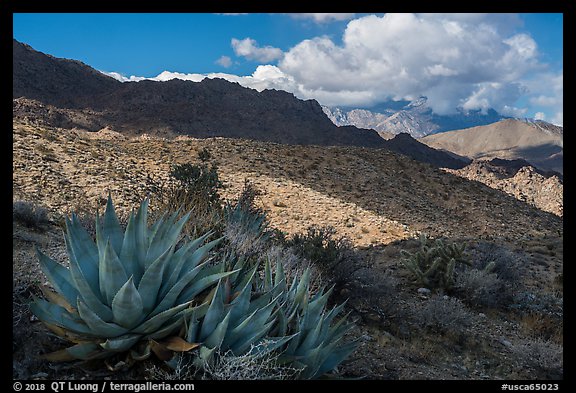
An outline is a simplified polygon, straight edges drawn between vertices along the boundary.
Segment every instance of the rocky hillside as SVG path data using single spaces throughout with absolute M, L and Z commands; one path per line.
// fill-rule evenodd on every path
M 41 103 L 55 115 L 39 121 L 50 121 L 52 126 L 68 128 L 78 125 L 94 132 L 106 127 L 120 132 L 136 134 L 189 135 L 200 138 L 221 136 L 293 144 L 336 145 L 350 145 L 374 147 L 383 147 L 383 139 L 374 131 L 350 127 L 337 127 L 326 117 L 316 100 L 303 101 L 284 91 L 266 90 L 260 92 L 220 79 L 205 79 L 201 82 L 174 80 L 163 82 L 147 81 L 122 83 L 102 74 L 81 62 L 57 58 L 35 51 L 31 47 L 13 40 L 13 99 L 28 99 L 15 104 L 14 113 L 16 117 L 32 117 L 34 113 L 45 111 L 36 104 Z
M 563 128 L 541 121 L 532 122 L 513 119 L 507 119 L 490 125 L 475 127 L 422 137 L 420 141 L 433 148 L 453 152 L 467 157 L 489 159 L 493 158 L 508 159 L 524 159 L 534 166 L 541 169 L 563 173 Z
M 469 165 L 460 169 L 447 171 L 471 180 L 477 181 L 496 189 L 501 190 L 544 211 L 550 212 L 563 217 L 563 181 L 559 175 L 541 171 L 531 166 L 524 160 L 509 160 L 493 159 L 491 160 L 475 160 Z
M 131 138 L 107 129 L 96 133 L 40 127 L 14 122 L 13 163 L 14 198 L 36 201 L 56 210 L 72 208 L 75 203 L 96 207 L 98 202 L 110 190 L 119 194 L 119 206 L 133 206 L 146 192 L 146 177 L 166 178 L 170 164 L 188 162 L 204 147 L 212 151 L 227 186 L 227 195 L 231 196 L 240 190 L 245 178 L 251 178 L 264 190 L 263 205 L 269 211 L 272 223 L 291 234 L 300 231 L 317 221 L 329 223 L 362 245 L 391 242 L 422 230 L 438 237 L 496 236 L 516 239 L 556 232 L 562 220 L 478 182 L 473 182 L 386 150 L 349 147 L 292 146 L 224 138 L 197 139 L 186 137 L 167 139 L 145 136 Z
M 356 324 L 351 336 L 359 341 L 360 348 L 338 369 L 344 377 L 374 379 L 562 379 L 562 315 L 563 219 L 530 205 L 505 193 L 383 149 L 334 146 L 293 146 L 242 139 L 140 136 L 130 137 L 109 129 L 93 132 L 40 126 L 15 120 L 13 124 L 13 201 L 28 201 L 47 208 L 52 222 L 34 230 L 13 219 L 13 332 L 13 377 L 19 379 L 142 378 L 149 375 L 136 366 L 123 373 L 108 371 L 105 366 L 91 369 L 76 365 L 54 366 L 36 356 L 61 347 L 31 315 L 24 305 L 44 279 L 37 263 L 35 246 L 64 264 L 66 255 L 60 223 L 62 215 L 71 212 L 94 212 L 110 191 L 122 215 L 137 205 L 150 189 L 150 180 L 166 179 L 171 163 L 199 163 L 198 152 L 207 148 L 224 184 L 222 195 L 229 199 L 237 198 L 246 178 L 262 192 L 256 203 L 267 212 L 271 226 L 289 234 L 304 233 L 310 225 L 333 225 L 337 236 L 349 237 L 362 268 L 346 276 L 344 287 L 332 295 L 339 301 L 349 299 L 346 306 Z M 462 276 L 465 294 L 436 295 L 416 285 L 401 262 L 400 250 L 417 250 L 419 232 L 456 241 L 466 241 L 475 264 L 496 260 L 501 264 L 501 278 Z
M 440 151 L 429 147 L 415 139 L 407 133 L 401 133 L 386 141 L 386 148 L 397 153 L 405 155 L 417 161 L 424 162 L 439 168 L 443 168 L 458 169 L 462 168 L 472 161 L 466 157 L 462 157 L 452 153 Z

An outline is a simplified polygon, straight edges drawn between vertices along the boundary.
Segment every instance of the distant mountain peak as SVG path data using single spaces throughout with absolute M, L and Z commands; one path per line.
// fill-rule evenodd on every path
M 363 128 L 394 134 L 405 132 L 416 138 L 447 131 L 494 123 L 505 118 L 492 109 L 486 111 L 474 110 L 467 111 L 457 108 L 454 114 L 448 115 L 436 115 L 429 106 L 427 97 L 422 96 L 409 102 L 399 102 L 381 103 L 371 108 L 347 108 L 323 106 L 323 110 L 331 121 L 340 126 L 345 125 L 352 125 Z

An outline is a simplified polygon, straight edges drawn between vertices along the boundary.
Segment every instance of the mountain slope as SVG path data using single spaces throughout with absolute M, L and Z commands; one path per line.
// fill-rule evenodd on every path
M 431 148 L 415 139 L 407 133 L 400 133 L 393 138 L 386 141 L 386 148 L 390 150 L 410 157 L 418 161 L 428 163 L 436 167 L 443 168 L 458 169 L 462 168 L 470 163 L 469 159 L 465 157 L 459 157 Z
M 493 158 L 510 159 L 522 159 L 539 168 L 563 173 L 563 128 L 539 121 L 535 122 L 530 122 L 513 119 L 507 119 L 490 125 L 475 127 L 422 137 L 420 141 L 434 148 L 453 152 L 457 154 L 477 159 L 489 159 Z
M 144 133 L 170 135 L 181 134 L 199 137 L 233 137 L 292 144 L 351 145 L 370 147 L 381 147 L 384 141 L 375 131 L 348 127 L 336 127 L 324 114 L 319 104 L 314 100 L 303 101 L 284 91 L 266 90 L 261 93 L 221 79 L 205 79 L 201 82 L 174 80 L 163 82 L 146 81 L 122 83 L 97 71 L 78 61 L 59 59 L 37 52 L 30 47 L 13 40 L 13 99 L 20 99 L 15 116 L 33 117 L 34 112 L 39 110 L 35 102 L 54 107 L 53 112 L 60 112 L 52 126 L 64 127 L 79 123 L 89 124 L 92 132 L 105 127 L 121 132 Z

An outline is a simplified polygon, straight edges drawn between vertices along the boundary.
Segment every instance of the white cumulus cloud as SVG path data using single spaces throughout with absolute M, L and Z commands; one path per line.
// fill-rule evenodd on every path
M 250 38 L 246 38 L 241 40 L 233 38 L 231 44 L 236 55 L 244 57 L 251 60 L 255 60 L 261 62 L 270 62 L 278 59 L 282 57 L 283 53 L 281 49 L 270 46 L 259 47 L 256 41 Z
M 220 58 L 216 60 L 216 63 L 226 68 L 228 68 L 232 65 L 232 61 L 230 57 L 228 56 L 221 56 Z
M 382 17 L 371 15 L 350 21 L 344 32 L 341 46 L 326 36 L 303 41 L 287 51 L 277 66 L 285 73 L 290 75 L 302 86 L 301 91 L 313 92 L 318 91 L 334 98 L 326 100 L 333 102 L 340 98 L 345 99 L 339 105 L 348 105 L 346 96 L 356 103 L 363 96 L 365 101 L 356 104 L 370 105 L 387 98 L 408 99 L 424 95 L 428 97 L 432 109 L 439 113 L 453 112 L 459 105 L 469 109 L 503 108 L 507 103 L 514 102 L 523 92 L 517 81 L 525 73 L 537 67 L 537 45 L 531 37 L 525 34 L 503 36 L 499 25 L 489 23 L 489 15 L 458 15 L 454 17 L 444 14 L 387 14 Z
M 542 112 L 538 112 L 534 115 L 534 119 L 537 120 L 545 120 L 546 117 L 544 113 Z
M 173 72 L 147 79 L 158 80 L 171 77 L 197 81 L 207 77 L 219 77 L 259 90 L 270 88 L 286 90 L 303 99 L 315 99 L 325 105 L 366 107 L 387 100 L 415 99 L 425 95 L 431 108 L 438 114 L 453 113 L 458 108 L 483 111 L 492 108 L 506 115 L 535 117 L 536 112 L 546 113 L 546 118 L 558 125 L 563 123 L 563 72 L 547 71 L 546 64 L 540 63 L 538 45 L 529 34 L 514 32 L 521 24 L 520 16 L 513 14 L 386 14 L 382 16 L 371 15 L 349 20 L 339 42 L 325 35 L 301 41 L 286 51 L 270 46 L 261 46 L 253 38 L 231 39 L 231 45 L 236 55 L 263 63 L 278 61 L 276 65 L 266 64 L 258 66 L 252 75 L 242 76 L 222 73 L 206 74 L 179 74 Z M 316 21 L 352 19 L 353 14 L 299 14 Z M 518 104 L 520 98 L 538 108 L 528 113 L 525 104 Z M 127 80 L 139 80 L 144 78 L 118 76 Z
M 298 19 L 311 19 L 318 23 L 323 23 L 335 21 L 340 21 L 349 20 L 354 18 L 356 14 L 354 13 L 293 13 L 288 15 Z

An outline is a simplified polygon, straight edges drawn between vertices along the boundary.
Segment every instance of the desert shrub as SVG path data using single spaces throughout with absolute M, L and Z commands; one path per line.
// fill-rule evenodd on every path
M 512 346 L 511 351 L 522 362 L 527 366 L 542 374 L 543 377 L 561 377 L 563 370 L 563 346 L 550 341 L 539 339 L 527 340 Z
M 43 225 L 49 222 L 48 214 L 48 210 L 44 207 L 38 205 L 34 203 L 26 201 L 14 201 L 13 204 L 13 219 L 21 223 L 30 228 L 37 229 L 41 229 Z
M 459 298 L 464 300 L 468 305 L 473 306 L 498 307 L 506 305 L 510 303 L 512 299 L 512 295 L 509 290 L 506 282 L 498 277 L 496 273 L 492 273 L 485 270 L 469 269 L 458 273 L 456 276 L 454 289 Z
M 169 181 L 159 182 L 148 176 L 147 181 L 147 188 L 156 211 L 161 211 L 171 213 L 178 211 L 183 214 L 189 211 L 193 211 L 192 219 L 187 222 L 183 232 L 188 236 L 196 237 L 211 230 L 219 236 L 223 230 L 223 209 L 219 191 L 222 186 L 215 164 L 209 167 L 205 162 L 199 165 L 187 163 L 173 165 L 169 173 Z
M 451 290 L 454 284 L 456 264 L 461 264 L 470 265 L 467 254 L 465 253 L 466 243 L 446 243 L 442 240 L 438 239 L 431 241 L 423 234 L 420 238 L 420 250 L 414 253 L 411 253 L 405 250 L 401 250 L 402 260 L 403 265 L 411 272 L 418 285 L 431 289 Z
M 260 193 L 252 183 L 245 181 L 244 187 L 238 199 L 235 204 L 227 203 L 224 209 L 224 215 L 225 219 L 224 228 L 224 235 L 228 243 L 230 249 L 237 254 L 249 258 L 254 257 L 262 252 L 269 246 L 270 240 L 268 222 L 264 211 L 256 206 L 255 199 Z
M 208 161 L 212 158 L 212 154 L 210 152 L 207 148 L 202 148 L 198 153 L 198 157 L 202 162 L 206 162 Z
M 462 301 L 454 297 L 442 296 L 433 296 L 417 308 L 414 313 L 414 317 L 418 325 L 434 332 L 445 333 L 452 332 L 458 334 L 465 332 L 466 328 L 472 325 L 474 318 L 473 314 L 468 310 Z
M 230 351 L 223 353 L 218 353 L 216 357 L 216 361 L 206 367 L 202 376 L 203 379 L 218 380 L 287 380 L 296 379 L 302 370 L 290 364 L 284 364 L 280 357 L 282 353 L 276 352 L 270 352 L 260 349 L 268 344 L 266 340 L 257 345 L 252 345 L 251 349 L 246 353 L 238 356 Z
M 563 297 L 554 294 L 544 293 L 520 292 L 514 295 L 510 308 L 519 312 L 520 313 L 536 313 L 563 318 Z
M 481 270 L 485 269 L 489 264 L 493 264 L 492 272 L 496 274 L 498 278 L 511 283 L 519 283 L 521 276 L 522 266 L 525 265 L 522 260 L 522 255 L 514 252 L 503 246 L 494 243 L 484 242 L 480 242 L 471 247 L 467 248 L 474 268 Z
M 314 226 L 310 226 L 306 234 L 296 234 L 286 241 L 286 245 L 292 248 L 297 255 L 307 259 L 317 267 L 328 280 L 334 284 L 338 290 L 344 286 L 353 276 L 355 272 L 363 267 L 360 259 L 357 255 L 350 240 L 345 237 L 335 238 L 336 230 L 332 227 L 328 226 L 324 227 Z

